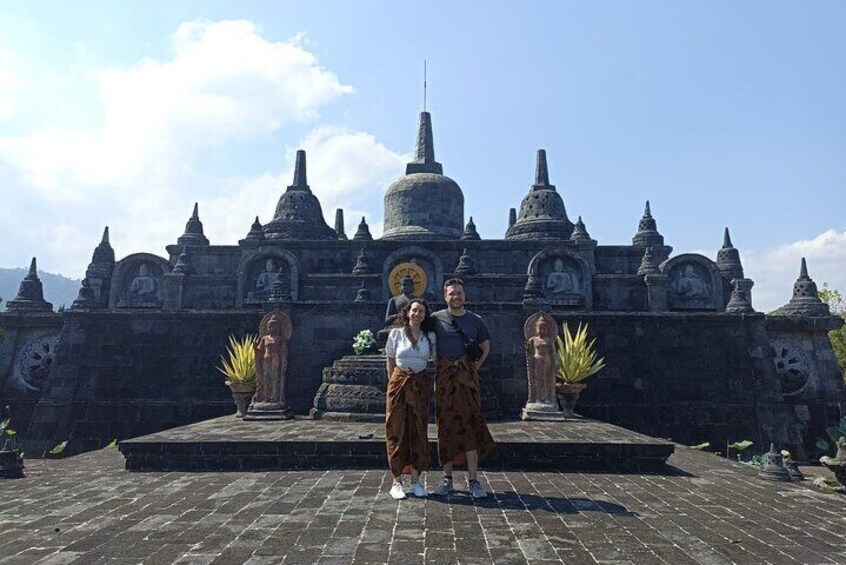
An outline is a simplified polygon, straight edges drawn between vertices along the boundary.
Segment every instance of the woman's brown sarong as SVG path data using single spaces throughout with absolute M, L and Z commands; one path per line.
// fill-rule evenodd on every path
M 396 477 L 409 473 L 412 468 L 422 472 L 429 469 L 430 453 L 427 433 L 429 408 L 429 381 L 427 372 L 408 373 L 396 366 L 388 381 L 386 399 L 386 434 L 387 456 L 391 473 Z
M 436 409 L 439 460 L 442 465 L 452 461 L 455 466 L 466 466 L 466 451 L 477 450 L 479 462 L 494 449 L 494 443 L 482 414 L 481 408 L 479 376 L 473 364 L 466 358 L 455 360 L 439 358 L 437 364 L 437 373 L 435 383 Z

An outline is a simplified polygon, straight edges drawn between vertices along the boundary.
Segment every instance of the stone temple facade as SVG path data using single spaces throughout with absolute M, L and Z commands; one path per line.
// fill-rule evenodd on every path
M 442 281 L 457 274 L 465 281 L 471 309 L 485 317 L 492 332 L 492 351 L 482 380 L 488 413 L 502 417 L 516 417 L 527 398 L 522 329 L 526 317 L 543 308 L 561 324 L 587 322 L 608 367 L 592 378 L 578 405 L 581 414 L 684 443 L 751 439 L 762 449 L 772 442 L 810 456 L 826 425 L 840 416 L 846 393 L 826 332 L 840 324 L 820 301 L 804 262 L 791 300 L 776 317 L 753 311 L 750 281 L 727 229 L 714 258 L 692 253 L 675 254 L 661 233 L 648 201 L 639 222 L 634 217 L 631 244 L 601 245 L 591 237 L 581 216 L 572 216 L 551 179 L 545 151 L 538 150 L 534 181 L 517 208 L 512 208 L 502 239 L 481 239 L 465 209 L 462 190 L 435 159 L 432 119 L 425 111 L 420 116 L 415 158 L 384 194 L 384 235 L 374 240 L 363 217 L 352 235 L 345 233 L 343 210 L 336 211 L 334 228 L 326 224 L 321 205 L 308 183 L 306 153 L 298 151 L 293 182 L 282 194 L 272 218 L 264 224 L 257 218 L 239 242 L 209 242 L 197 206 L 166 254 L 139 253 L 116 259 L 107 230 L 95 249 L 76 302 L 60 316 L 44 301 L 34 262 L 19 294 L 0 317 L 7 336 L 0 348 L 1 400 L 12 405 L 19 430 L 34 453 L 67 439 L 71 452 L 90 449 L 106 443 L 232 412 L 234 407 L 216 367 L 229 335 L 255 332 L 263 312 L 272 307 L 284 310 L 294 323 L 289 358 L 289 400 L 297 414 L 309 414 L 327 367 L 351 352 L 351 340 L 361 329 L 381 329 L 386 306 L 406 274 L 414 280 L 414 292 L 440 307 Z M 377 386 L 355 388 L 355 374 L 345 377 L 353 392 L 336 409 L 342 412 L 383 402 Z

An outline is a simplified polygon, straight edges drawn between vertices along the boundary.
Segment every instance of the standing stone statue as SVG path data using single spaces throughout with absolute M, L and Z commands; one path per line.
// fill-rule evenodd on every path
M 554 319 L 547 312 L 540 311 L 529 317 L 524 326 L 525 346 L 527 365 L 528 387 L 528 400 L 522 411 L 522 420 L 565 420 L 564 414 L 560 409 L 556 400 L 555 389 L 555 383 L 557 363 L 557 357 L 555 349 L 555 340 L 558 333 L 558 326 Z
M 286 400 L 287 369 L 288 363 L 288 345 L 292 332 L 292 325 L 289 317 L 282 311 L 274 310 L 264 316 L 260 324 L 258 341 L 255 347 L 256 363 L 256 392 L 244 420 L 266 420 L 289 419 L 293 417 L 293 413 L 288 407 Z

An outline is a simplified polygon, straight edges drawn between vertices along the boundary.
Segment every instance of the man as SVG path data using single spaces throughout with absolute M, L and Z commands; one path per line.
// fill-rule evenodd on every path
M 465 296 L 463 282 L 459 279 L 450 279 L 445 282 L 443 290 L 447 308 L 434 313 L 437 342 L 437 372 L 435 382 L 436 414 L 438 433 L 438 449 L 439 459 L 444 469 L 445 477 L 434 491 L 436 495 L 447 496 L 453 489 L 452 473 L 454 465 L 466 465 L 468 473 L 468 489 L 474 498 L 484 498 L 488 493 L 477 478 L 478 462 L 493 450 L 494 443 L 481 412 L 479 371 L 490 351 L 489 333 L 481 317 L 465 308 Z M 482 355 L 474 361 L 468 354 L 466 340 L 476 341 Z

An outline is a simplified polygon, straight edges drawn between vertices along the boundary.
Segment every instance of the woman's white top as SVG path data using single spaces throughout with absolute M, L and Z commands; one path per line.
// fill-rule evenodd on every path
M 411 340 L 406 336 L 403 328 L 392 328 L 387 341 L 385 350 L 387 356 L 395 359 L 396 364 L 401 370 L 419 372 L 425 369 L 429 360 L 435 360 L 436 338 L 434 332 L 421 334 L 416 349 L 412 344 Z

